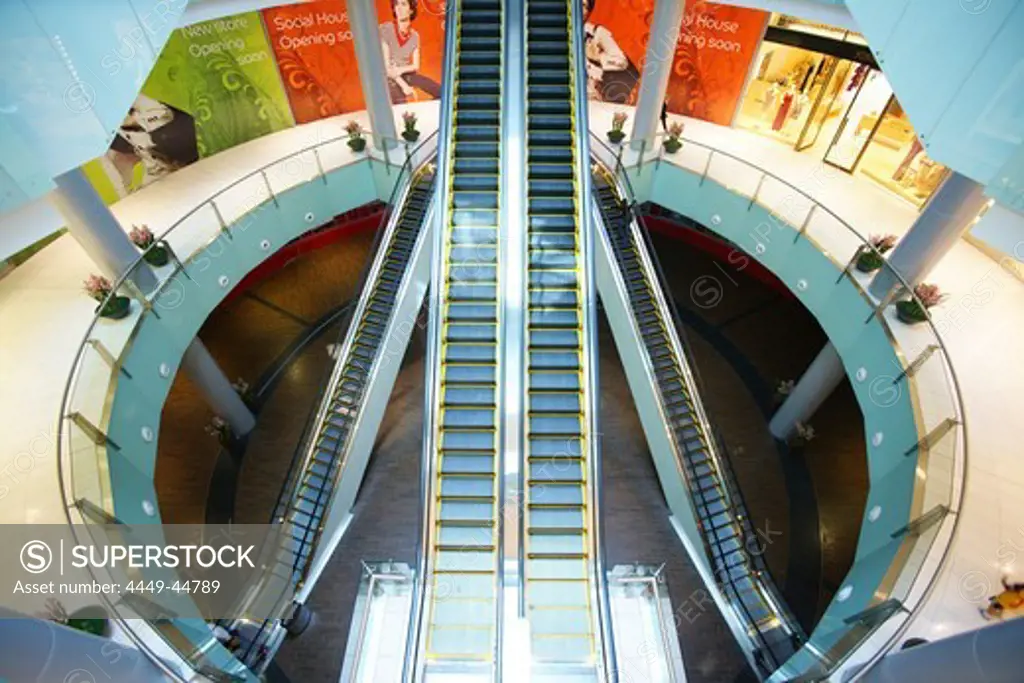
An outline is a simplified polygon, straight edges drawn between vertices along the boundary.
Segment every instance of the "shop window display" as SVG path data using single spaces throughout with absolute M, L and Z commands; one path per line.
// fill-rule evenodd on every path
M 794 145 L 804 128 L 822 86 L 827 61 L 824 55 L 793 47 L 774 43 L 764 43 L 758 57 L 756 72 L 749 85 L 737 119 L 737 125 Z
M 867 146 L 856 172 L 861 174 L 897 193 L 921 207 L 939 185 L 946 174 L 946 167 L 928 157 L 897 100 L 892 98 L 873 137 Z

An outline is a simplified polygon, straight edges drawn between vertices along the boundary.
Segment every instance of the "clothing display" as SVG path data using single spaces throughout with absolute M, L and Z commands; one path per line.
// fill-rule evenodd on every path
M 772 127 L 773 131 L 779 131 L 783 127 L 795 96 L 791 93 L 787 92 L 783 98 L 782 104 L 779 109 L 773 122 Z

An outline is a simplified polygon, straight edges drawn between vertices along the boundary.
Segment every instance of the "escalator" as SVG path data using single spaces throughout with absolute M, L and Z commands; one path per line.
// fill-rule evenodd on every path
M 767 677 L 798 649 L 804 636 L 783 602 L 768 573 L 761 552 L 750 552 L 747 540 L 758 538 L 729 466 L 704 417 L 685 353 L 674 331 L 675 317 L 671 306 L 663 298 L 657 267 L 631 212 L 617 191 L 612 178 L 601 169 L 593 178 L 595 198 L 626 295 L 630 311 L 656 385 L 663 417 L 674 442 L 675 456 L 682 463 L 686 486 L 717 586 L 746 630 L 749 654 L 762 676 Z
M 274 519 L 287 524 L 296 552 L 292 578 L 295 584 L 301 586 L 316 549 L 344 460 L 347 444 L 359 416 L 368 381 L 383 344 L 387 341 L 386 328 L 393 314 L 395 304 L 432 197 L 434 173 L 425 167 L 413 179 L 394 230 L 385 237 L 379 262 L 372 272 L 373 280 L 367 283 L 343 348 L 315 423 L 318 427 L 294 486 L 286 490 L 279 500 Z
M 432 375 L 428 381 L 432 433 L 428 435 L 428 491 L 426 579 L 418 665 L 428 678 L 434 669 L 449 666 L 493 671 L 498 657 L 499 455 L 499 312 L 498 249 L 500 200 L 502 64 L 502 0 L 459 0 L 457 8 L 449 8 L 448 47 L 449 82 L 445 85 L 451 110 L 442 112 L 442 175 L 444 185 L 436 190 L 445 204 L 432 282 L 438 285 L 432 301 L 431 335 Z
M 578 102 L 585 102 L 585 81 L 578 81 L 578 3 L 564 0 L 525 0 L 526 202 L 527 245 L 526 358 L 525 378 L 526 458 L 523 516 L 523 571 L 525 614 L 530 626 L 530 648 L 536 673 L 553 666 L 600 667 L 604 656 L 598 584 L 594 463 L 593 420 L 592 283 L 587 280 L 585 212 L 588 208 L 580 188 L 587 186 L 587 138 L 580 135 Z
M 272 569 L 267 570 L 260 601 L 288 596 L 294 601 L 273 611 L 280 617 L 256 622 L 240 619 L 219 622 L 228 630 L 252 631 L 247 646 L 234 654 L 256 674 L 263 673 L 283 639 L 288 621 L 303 618 L 299 609 L 344 531 L 344 521 L 355 498 L 383 410 L 380 392 L 390 393 L 399 364 L 386 357 L 400 347 L 403 352 L 409 336 L 401 334 L 403 320 L 422 306 L 426 277 L 424 265 L 429 262 L 425 225 L 430 221 L 435 171 L 427 164 L 415 171 L 408 183 L 397 182 L 391 205 L 397 207 L 381 230 L 352 315 L 352 320 L 339 344 L 340 351 L 331 374 L 326 378 L 316 410 L 311 415 L 273 514 L 272 523 L 281 525 L 281 550 Z

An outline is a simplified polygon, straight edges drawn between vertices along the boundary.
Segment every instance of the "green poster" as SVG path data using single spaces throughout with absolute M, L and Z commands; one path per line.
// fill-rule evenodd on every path
M 201 158 L 261 136 L 294 125 L 290 110 L 258 11 L 250 12 L 185 26 L 173 32 L 142 89 L 143 95 L 188 115 L 194 120 L 196 150 Z

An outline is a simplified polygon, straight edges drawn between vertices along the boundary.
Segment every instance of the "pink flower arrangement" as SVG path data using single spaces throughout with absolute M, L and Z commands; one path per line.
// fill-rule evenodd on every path
M 938 286 L 933 284 L 922 283 L 914 287 L 914 294 L 918 301 L 926 308 L 930 308 L 940 303 L 945 297 Z
M 363 129 L 360 123 L 355 120 L 351 120 L 345 127 L 346 132 L 350 138 L 362 138 Z
M 138 226 L 134 225 L 129 233 L 129 237 L 133 244 L 139 248 L 144 250 L 151 246 L 155 240 L 154 235 L 147 225 Z
M 682 136 L 684 129 L 683 124 L 678 122 L 673 122 L 668 128 L 668 136 L 673 139 L 678 140 Z
M 90 297 L 99 302 L 103 302 L 110 294 L 113 288 L 112 284 L 106 277 L 98 275 L 92 274 L 84 281 L 84 290 Z
M 625 124 L 628 119 L 628 115 L 624 112 L 618 112 L 613 115 L 612 122 L 612 130 L 614 131 L 621 132 L 623 129 Z
M 410 129 L 414 128 L 418 120 L 416 115 L 412 112 L 405 112 L 402 116 L 403 122 L 406 129 Z
M 884 254 L 891 250 L 895 245 L 897 241 L 897 236 L 890 234 L 884 235 L 871 235 L 869 238 L 869 243 L 879 252 Z

